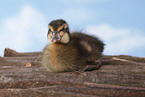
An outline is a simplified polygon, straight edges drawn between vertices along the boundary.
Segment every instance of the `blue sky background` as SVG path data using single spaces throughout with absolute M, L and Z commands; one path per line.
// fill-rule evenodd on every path
M 42 50 L 48 42 L 46 37 L 47 33 L 47 26 L 49 22 L 55 19 L 65 19 L 68 23 L 70 27 L 71 31 L 84 31 L 85 33 L 95 35 L 101 38 L 106 44 L 105 51 L 104 49 L 104 54 L 111 55 L 124 55 L 141 56 L 145 57 L 145 0 L 22 0 L 0 0 L 0 56 L 3 56 L 3 52 L 4 48 L 8 47 L 17 51 L 22 52 L 42 51 Z

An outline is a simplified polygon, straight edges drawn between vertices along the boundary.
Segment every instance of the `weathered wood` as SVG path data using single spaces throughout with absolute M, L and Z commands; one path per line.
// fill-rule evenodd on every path
M 30 56 L 28 57 L 32 56 L 36 56 L 41 55 L 41 52 L 37 52 L 27 53 L 19 53 L 14 50 L 7 48 L 5 48 L 4 53 L 4 57 L 25 57 Z
M 104 59 L 109 59 L 113 57 L 117 58 L 115 57 L 122 59 L 128 60 L 141 63 L 145 63 L 145 58 L 143 57 L 137 57 L 125 55 L 111 56 L 106 56 L 105 54 Z
M 104 56 L 104 59 L 102 63 L 102 67 L 98 70 L 91 71 L 87 72 L 77 72 L 79 73 L 74 72 L 54 73 L 50 73 L 45 70 L 41 65 L 41 53 L 19 53 L 13 50 L 7 49 L 8 51 L 5 57 L 0 57 L 0 97 L 26 97 L 30 96 L 41 97 L 54 97 L 93 97 L 99 96 L 110 97 L 110 96 L 117 97 L 144 97 L 145 93 L 145 58 L 134 57 L 130 56 L 123 55 L 119 56 Z M 111 60 L 112 61 L 107 61 L 107 60 Z

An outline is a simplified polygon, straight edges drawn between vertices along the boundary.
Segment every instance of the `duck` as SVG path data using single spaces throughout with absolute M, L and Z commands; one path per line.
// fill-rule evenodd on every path
M 92 35 L 85 34 L 81 32 L 70 32 L 68 24 L 65 20 L 61 19 L 51 21 L 48 25 L 48 31 L 47 36 L 49 44 L 45 47 L 42 53 L 42 66 L 49 72 L 57 73 L 58 72 L 63 72 L 80 71 L 84 71 L 88 69 L 88 70 L 92 69 L 91 70 L 96 67 L 97 69 L 101 67 L 101 63 L 102 55 L 104 49 L 104 45 L 105 45 L 99 38 Z M 93 67 L 93 68 L 91 67 L 92 65 Z M 97 65 L 98 64 L 100 65 Z

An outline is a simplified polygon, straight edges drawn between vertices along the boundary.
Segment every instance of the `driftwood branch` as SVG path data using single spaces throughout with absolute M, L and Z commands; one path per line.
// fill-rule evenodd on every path
M 26 57 L 37 56 L 41 55 L 41 52 L 37 52 L 27 53 L 19 53 L 14 50 L 7 48 L 4 50 L 4 57 Z
M 59 96 L 68 97 L 93 97 L 97 96 L 110 97 L 144 97 L 145 93 L 145 58 L 141 57 L 136 57 L 124 55 L 116 56 L 105 56 L 103 57 L 102 66 L 99 70 L 95 70 L 93 71 L 76 73 L 72 72 L 56 73 L 50 73 L 45 70 L 41 65 L 41 52 L 25 53 L 20 53 L 10 49 L 6 48 L 4 52 L 4 57 L 0 57 L 0 97 L 26 97 L 30 96 L 39 97 L 52 97 L 61 97 Z

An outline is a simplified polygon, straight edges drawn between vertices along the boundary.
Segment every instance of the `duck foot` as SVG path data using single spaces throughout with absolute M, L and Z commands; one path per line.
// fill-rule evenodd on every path
M 84 72 L 89 71 L 97 70 L 101 67 L 101 63 L 102 59 L 98 60 L 96 60 L 92 66 L 91 64 L 86 66 L 79 70 L 80 72 Z
M 99 64 L 97 65 L 88 65 L 78 71 L 83 72 L 90 71 L 97 70 L 102 66 Z

